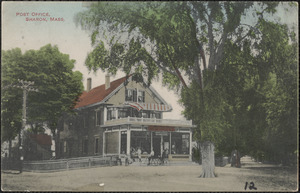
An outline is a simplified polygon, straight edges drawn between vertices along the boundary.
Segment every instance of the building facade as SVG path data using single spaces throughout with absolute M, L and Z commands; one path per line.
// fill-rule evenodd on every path
M 70 157 L 74 157 L 104 155 L 120 155 L 125 154 L 132 157 L 136 157 L 136 152 L 139 147 L 142 151 L 142 155 L 147 156 L 153 148 L 156 156 L 161 156 L 164 151 L 167 151 L 171 160 L 191 160 L 192 149 L 191 145 L 192 139 L 192 130 L 193 126 L 191 121 L 163 119 L 163 113 L 171 111 L 172 107 L 161 97 L 154 88 L 145 84 L 142 79 L 135 76 L 124 77 L 111 82 L 108 74 L 105 79 L 105 84 L 91 89 L 91 79 L 88 79 L 87 87 L 87 91 L 83 93 L 75 107 L 75 114 L 71 116 L 67 115 L 63 117 L 59 127 L 59 157 L 63 158 Z

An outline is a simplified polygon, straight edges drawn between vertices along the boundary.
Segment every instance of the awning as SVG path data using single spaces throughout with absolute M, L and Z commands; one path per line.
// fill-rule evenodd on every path
M 166 111 L 171 111 L 172 109 L 173 108 L 169 105 L 158 104 L 150 103 L 143 103 L 132 102 L 128 103 L 123 103 L 127 106 L 129 106 L 138 110 L 138 111 L 142 110 L 146 110 L 161 111 L 168 112 Z

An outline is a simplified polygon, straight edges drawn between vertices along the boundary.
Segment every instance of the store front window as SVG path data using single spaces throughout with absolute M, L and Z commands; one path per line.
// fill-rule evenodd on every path
M 110 133 L 105 133 L 105 153 L 108 154 L 115 154 L 119 153 L 119 132 L 108 132 Z
M 172 133 L 171 138 L 171 153 L 174 154 L 189 154 L 189 135 L 191 134 L 185 133 Z
M 137 152 L 138 148 L 141 148 L 142 154 L 149 154 L 151 151 L 151 135 L 149 131 L 132 131 L 131 134 L 131 151 Z

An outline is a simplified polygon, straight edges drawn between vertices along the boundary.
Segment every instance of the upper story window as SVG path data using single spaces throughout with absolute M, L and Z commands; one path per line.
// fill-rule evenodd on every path
M 108 108 L 107 111 L 107 120 L 109 120 L 116 119 L 116 109 L 114 108 Z
M 139 90 L 138 91 L 135 89 L 126 89 L 125 92 L 125 101 L 132 102 L 145 102 L 145 91 Z
M 119 108 L 118 111 L 118 118 L 124 118 L 129 116 L 128 109 L 126 108 Z
M 102 125 L 101 124 L 101 111 L 99 110 L 97 111 L 96 112 L 96 126 Z
M 136 90 L 130 89 L 126 89 L 125 92 L 125 101 L 133 101 L 134 91 Z
M 137 94 L 138 94 L 138 98 L 137 96 L 138 100 L 138 102 L 140 102 L 144 103 L 145 101 L 145 91 L 143 91 L 139 90 Z
M 161 119 L 161 113 L 157 112 L 149 112 L 149 118 L 152 118 Z

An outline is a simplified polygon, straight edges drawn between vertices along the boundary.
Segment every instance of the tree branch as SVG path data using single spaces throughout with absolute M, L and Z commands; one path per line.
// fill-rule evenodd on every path
M 214 57 L 215 53 L 213 43 L 214 38 L 213 33 L 212 25 L 211 21 L 212 23 L 211 19 L 209 19 L 208 28 L 209 44 L 210 56 L 209 61 L 208 68 L 213 69 L 214 67 Z
M 188 87 L 187 86 L 180 72 L 177 67 L 176 67 L 174 62 L 171 57 L 167 46 L 166 44 L 163 44 L 166 49 L 167 53 L 168 56 L 171 62 L 171 64 L 176 72 L 178 77 L 181 81 L 184 87 Z
M 151 54 L 150 52 L 149 56 L 156 64 L 160 69 L 169 73 L 175 76 L 177 76 L 177 74 L 173 71 L 172 71 L 162 64 L 164 62 L 158 61 L 160 60 L 155 60 L 153 56 L 152 56 L 154 48 L 155 47 L 157 46 L 155 45 L 151 47 Z
M 195 64 L 196 70 L 198 77 L 199 84 L 201 92 L 203 89 L 202 78 L 201 67 L 200 69 L 199 59 L 197 55 L 195 58 Z M 203 95 L 202 98 L 203 100 Z
M 203 10 L 209 20 L 207 20 L 204 16 L 204 20 L 207 24 L 208 26 L 210 18 L 210 17 L 207 11 L 207 9 L 205 9 Z
M 199 11 L 193 11 L 196 13 L 200 20 L 203 19 L 206 24 L 208 25 L 208 21 L 206 17 L 205 16 L 204 14 L 203 17 L 201 17 L 199 12 L 203 12 L 206 13 L 207 17 L 208 15 L 208 14 L 206 10 L 207 9 L 201 9 L 200 7 L 200 11 L 198 8 L 197 10 Z M 197 6 L 196 4 L 199 2 L 190 2 L 194 8 L 195 10 Z M 196 19 L 195 21 L 197 21 Z
M 207 66 L 206 68 L 206 59 L 205 55 L 204 50 L 201 44 L 200 45 L 200 52 L 201 58 L 202 56 L 204 70 L 206 70 Z
M 176 76 L 178 75 L 174 72 L 170 70 L 166 67 L 160 64 L 162 63 L 160 61 L 156 61 L 153 59 L 159 68 L 162 69 L 162 70 L 174 75 Z
M 244 25 L 249 27 L 250 29 L 255 30 L 253 31 L 257 34 L 262 33 L 255 27 L 256 25 L 254 27 L 250 25 L 246 24 L 241 24 L 239 25 Z M 238 39 L 233 43 L 236 44 L 240 42 L 248 36 L 250 35 L 250 30 L 241 38 Z
M 223 40 L 219 43 L 221 44 L 219 45 L 214 58 L 215 64 L 219 64 L 219 63 L 222 58 L 224 49 L 225 41 L 227 38 L 227 34 L 228 33 L 224 32 L 221 39 Z
M 206 68 L 206 63 L 205 54 L 201 43 L 198 41 L 196 31 L 196 25 L 195 23 L 196 19 L 194 18 L 192 18 L 192 16 L 189 10 L 187 12 L 187 16 L 189 19 L 191 23 L 192 27 L 192 32 L 191 36 L 194 37 L 196 42 L 195 42 L 197 46 L 198 50 L 203 61 L 203 64 L 205 70 Z M 199 63 L 198 66 L 199 67 L 200 67 Z M 198 56 L 198 53 L 197 54 Z

